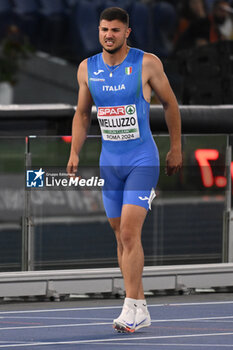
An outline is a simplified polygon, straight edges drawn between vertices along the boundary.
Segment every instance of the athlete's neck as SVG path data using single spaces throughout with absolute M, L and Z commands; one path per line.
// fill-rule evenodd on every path
M 124 61 L 128 54 L 130 48 L 128 46 L 124 46 L 118 51 L 114 53 L 110 53 L 103 49 L 103 59 L 106 64 L 110 66 L 113 66 L 121 64 Z

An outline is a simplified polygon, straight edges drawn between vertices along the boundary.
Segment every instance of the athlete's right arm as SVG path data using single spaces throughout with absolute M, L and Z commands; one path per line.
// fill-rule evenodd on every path
M 74 115 L 72 126 L 72 139 L 70 155 L 69 160 L 67 166 L 67 172 L 70 174 L 76 173 L 79 161 L 79 154 L 81 150 L 87 135 L 89 129 L 91 118 L 91 109 L 93 102 L 88 85 L 87 61 L 87 60 L 82 61 L 78 69 L 77 76 L 79 86 L 79 90 L 77 106 L 76 111 Z

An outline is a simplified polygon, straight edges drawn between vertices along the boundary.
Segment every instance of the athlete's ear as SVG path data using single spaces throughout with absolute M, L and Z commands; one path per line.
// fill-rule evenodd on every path
M 126 33 L 126 38 L 128 38 L 132 30 L 131 28 L 127 28 Z

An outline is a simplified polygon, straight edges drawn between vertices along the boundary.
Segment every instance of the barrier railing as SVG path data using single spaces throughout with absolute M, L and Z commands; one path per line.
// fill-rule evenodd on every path
M 0 143 L 1 205 L 0 220 L 1 240 L 0 269 L 5 272 L 0 273 L 7 283 L 14 273 L 5 271 L 32 271 L 21 273 L 22 279 L 34 280 L 41 270 L 42 279 L 53 276 L 68 276 L 64 269 L 69 269 L 73 279 L 79 279 L 85 270 L 87 277 L 94 268 L 99 268 L 98 280 L 101 272 L 113 269 L 117 283 L 110 284 L 117 288 L 121 285 L 120 273 L 116 268 L 117 264 L 114 237 L 107 222 L 102 205 L 100 189 L 82 191 L 52 188 L 27 188 L 27 170 L 51 172 L 65 171 L 70 146 L 68 138 L 64 138 L 61 130 L 68 131 L 74 110 L 71 106 L 59 108 L 41 106 L 40 112 L 33 110 L 31 119 L 29 106 L 23 113 L 23 107 L 17 113 L 17 107 L 0 110 L 0 125 L 6 125 L 1 131 Z M 169 146 L 169 140 L 165 133 L 162 108 L 152 106 L 151 125 L 161 155 L 161 175 L 157 190 L 157 198 L 154 202 L 152 212 L 148 215 L 143 234 L 143 241 L 145 252 L 145 272 L 149 280 L 161 271 L 169 273 L 164 265 L 171 265 L 173 271 L 180 271 L 180 265 L 187 264 L 187 269 L 195 269 L 195 281 L 198 281 L 198 265 L 201 274 L 201 264 L 213 272 L 225 263 L 233 261 L 231 217 L 231 130 L 230 114 L 233 110 L 233 106 L 215 107 L 181 107 L 184 134 L 183 138 L 184 168 L 180 174 L 168 179 L 163 172 L 165 156 Z M 101 145 L 100 136 L 90 136 L 82 151 L 80 165 L 85 174 L 90 175 L 98 171 L 98 158 Z M 222 122 L 217 131 L 217 124 L 206 133 L 211 116 Z M 9 122 L 17 119 L 19 127 L 8 129 Z M 227 277 L 222 282 L 211 280 L 209 285 L 226 285 Z M 96 124 L 93 119 L 92 134 L 96 133 Z M 34 286 L 28 292 L 31 296 L 35 291 Z M 22 282 L 18 272 L 14 275 Z M 167 287 L 172 284 L 167 277 Z M 231 267 L 227 264 L 227 276 Z M 52 272 L 42 272 L 52 268 Z M 57 124 L 55 129 L 53 123 L 54 119 Z M 198 119 L 200 132 L 197 131 Z M 70 276 L 67 281 L 69 290 Z M 23 136 L 18 136 L 23 129 Z M 54 289 L 47 286 L 45 290 Z M 30 120 L 29 128 L 26 119 Z M 42 119 L 47 122 L 41 124 Z M 181 283 L 175 282 L 177 286 Z

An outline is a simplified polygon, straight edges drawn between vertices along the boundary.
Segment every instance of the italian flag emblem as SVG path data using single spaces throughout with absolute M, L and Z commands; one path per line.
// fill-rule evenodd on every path
M 125 74 L 130 75 L 132 72 L 132 67 L 126 67 L 125 70 Z

